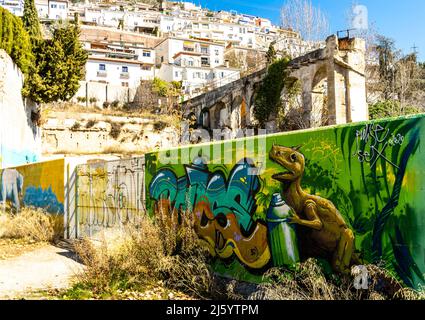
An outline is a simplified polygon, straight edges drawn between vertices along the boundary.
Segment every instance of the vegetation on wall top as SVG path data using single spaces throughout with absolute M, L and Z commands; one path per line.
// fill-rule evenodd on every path
M 263 127 L 273 113 L 276 113 L 281 106 L 281 93 L 284 87 L 286 76 L 287 76 L 286 69 L 289 62 L 289 58 L 283 58 L 275 61 L 269 66 L 266 77 L 264 79 L 255 97 L 254 115 L 261 127 Z
M 28 73 L 32 64 L 33 66 L 34 57 L 32 53 L 31 41 L 28 33 L 24 28 L 24 26 L 20 18 L 14 15 L 4 8 L 0 7 L 0 49 L 4 49 L 24 74 Z

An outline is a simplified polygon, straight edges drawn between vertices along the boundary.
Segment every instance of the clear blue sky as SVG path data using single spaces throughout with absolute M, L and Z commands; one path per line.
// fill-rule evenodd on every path
M 356 0 L 355 4 L 365 5 L 368 9 L 368 13 L 369 23 L 373 22 L 379 33 L 394 39 L 398 48 L 402 49 L 404 53 L 411 53 L 414 43 L 418 48 L 420 60 L 425 61 L 425 0 Z M 242 13 L 265 17 L 271 19 L 275 24 L 279 24 L 279 16 L 280 8 L 286 0 L 192 0 L 197 4 L 199 4 L 212 10 L 228 10 L 232 9 Z M 313 4 L 321 8 L 328 16 L 330 23 L 332 33 L 340 30 L 347 29 L 347 13 L 351 6 L 354 0 L 312 0 Z

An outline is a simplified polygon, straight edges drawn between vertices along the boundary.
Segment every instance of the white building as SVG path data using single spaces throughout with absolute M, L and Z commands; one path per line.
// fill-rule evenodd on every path
M 155 47 L 156 53 L 156 63 L 159 68 L 157 72 L 158 77 L 169 82 L 174 81 L 181 81 L 183 90 L 188 98 L 202 93 L 206 90 L 210 90 L 224 85 L 237 80 L 241 77 L 238 69 L 229 68 L 225 65 L 224 56 L 224 45 L 211 42 L 189 39 L 182 39 L 174 37 L 168 37 Z
M 146 10 L 140 11 L 115 10 L 112 6 L 110 9 L 89 8 L 85 8 L 83 21 L 87 23 L 110 27 L 118 28 L 119 25 L 123 30 L 138 31 L 144 33 L 153 33 L 160 28 L 160 13 L 155 11 L 150 11 Z
M 134 88 L 138 87 L 141 80 L 153 80 L 155 71 L 154 67 L 155 57 L 155 53 L 153 49 L 146 48 L 139 46 L 125 46 L 103 43 L 86 43 L 85 48 L 89 53 L 89 57 L 86 66 L 86 74 L 85 81 L 90 82 L 98 82 L 118 86 Z
M 66 20 L 68 17 L 69 8 L 68 1 L 64 0 L 35 0 L 35 5 L 38 13 L 38 17 L 41 19 L 62 20 Z
M 35 4 L 37 11 L 39 20 L 40 19 L 48 19 L 49 17 L 49 0 L 35 0 Z
M 24 0 L 0 0 L 0 6 L 8 10 L 12 13 L 17 16 L 23 16 L 24 6 Z
M 63 20 L 67 19 L 68 15 L 68 1 L 64 0 L 50 0 L 48 1 L 49 9 L 49 14 L 48 18 L 50 19 L 57 20 Z

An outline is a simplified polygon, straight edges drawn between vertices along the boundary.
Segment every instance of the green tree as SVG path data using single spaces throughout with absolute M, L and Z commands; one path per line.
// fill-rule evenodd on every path
M 47 103 L 57 101 L 67 101 L 75 95 L 79 87 L 79 82 L 83 77 L 88 55 L 82 46 L 79 40 L 79 29 L 77 23 L 71 23 L 64 25 L 61 24 L 54 28 L 52 38 L 40 42 L 34 50 L 36 61 L 35 70 L 29 76 L 24 87 L 23 94 L 38 103 Z
M 267 63 L 269 64 L 273 63 L 276 59 L 277 58 L 277 54 L 273 44 L 270 44 L 269 48 L 266 54 Z
M 38 15 L 35 5 L 34 0 L 24 0 L 24 10 L 22 18 L 23 23 L 25 28 L 30 36 L 32 41 L 37 41 L 41 39 L 42 38 L 42 34 L 39 22 Z
M 379 119 L 391 117 L 401 116 L 420 113 L 424 111 L 422 108 L 414 106 L 402 106 L 400 102 L 396 100 L 384 100 L 386 101 L 381 101 L 369 106 L 369 113 L 370 119 Z
M 255 97 L 254 108 L 254 115 L 262 128 L 274 112 L 276 115 L 281 105 L 281 94 L 284 87 L 287 71 L 286 73 L 286 68 L 289 62 L 289 58 L 282 58 L 274 62 L 269 66 L 266 77 L 264 79 Z
M 33 64 L 34 59 L 30 38 L 23 25 L 21 19 L 12 14 L 7 10 L 1 7 L 0 8 L 0 49 L 4 49 L 24 74 L 28 73 Z

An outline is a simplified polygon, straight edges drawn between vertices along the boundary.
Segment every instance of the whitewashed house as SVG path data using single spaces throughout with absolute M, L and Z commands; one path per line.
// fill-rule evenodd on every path
M 181 81 L 183 90 L 188 98 L 193 97 L 202 93 L 206 90 L 210 90 L 224 85 L 237 80 L 241 77 L 239 69 L 228 68 L 224 60 L 224 45 L 212 42 L 189 39 L 184 39 L 173 37 L 168 37 L 155 47 L 156 53 L 156 63 L 159 68 L 157 72 L 158 77 L 169 82 L 174 81 Z
M 0 6 L 8 10 L 12 13 L 17 16 L 23 16 L 24 4 L 24 0 L 0 0 Z

